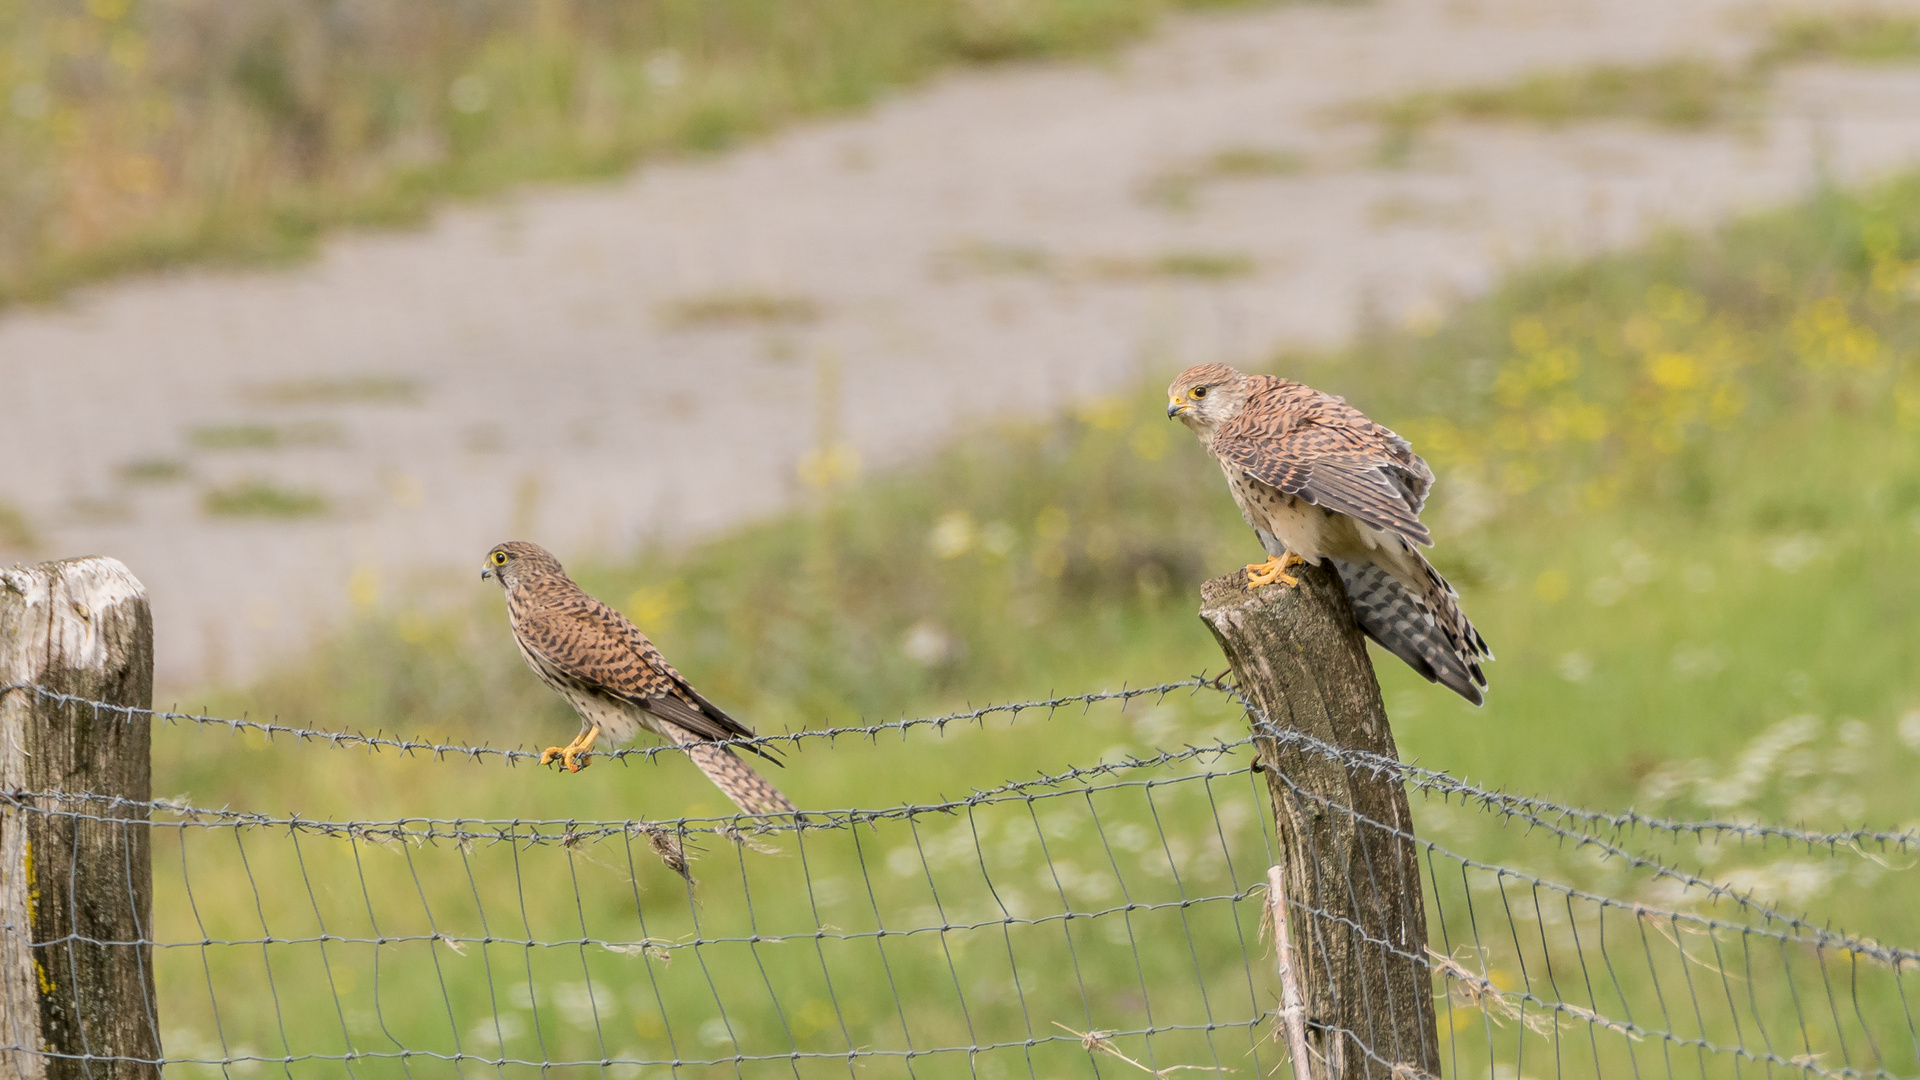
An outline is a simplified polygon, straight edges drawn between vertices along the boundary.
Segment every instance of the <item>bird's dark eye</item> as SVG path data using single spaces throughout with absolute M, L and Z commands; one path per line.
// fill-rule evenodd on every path
M 505 551 L 495 551 L 491 558 L 492 563 L 497 566 L 503 565 L 510 559 Z
M 1196 399 L 1204 398 L 1207 393 L 1207 388 L 1203 386 L 1193 388 L 1190 392 L 1191 396 Z

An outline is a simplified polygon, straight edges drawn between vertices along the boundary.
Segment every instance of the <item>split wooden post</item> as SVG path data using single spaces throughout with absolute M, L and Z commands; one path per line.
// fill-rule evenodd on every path
M 1289 1055 L 1296 1077 L 1304 1078 L 1313 1075 L 1312 1056 L 1306 1036 L 1304 996 L 1301 991 L 1291 942 L 1284 865 L 1269 867 L 1267 901 L 1268 913 L 1275 944 L 1276 966 L 1282 990 L 1279 1018 L 1286 1037 Z
M 112 558 L 88 557 L 0 570 L 0 814 L 0 1079 L 160 1078 L 160 1047 L 151 948 L 152 885 L 147 804 L 150 799 L 150 717 L 79 703 L 83 701 L 147 710 L 152 703 L 153 631 L 145 590 L 124 565 Z M 85 793 L 88 799 L 45 797 L 46 792 Z M 64 702 L 40 690 L 79 699 Z
M 1277 900 L 1291 926 L 1289 967 L 1303 999 L 1306 1053 L 1294 1056 L 1298 1080 L 1404 1080 L 1408 1070 L 1433 1078 L 1441 1072 L 1420 873 L 1405 790 L 1397 778 L 1295 743 L 1265 737 L 1256 742 L 1272 799 L 1280 848 Z M 1331 566 L 1296 568 L 1299 587 L 1248 589 L 1244 571 L 1213 579 L 1203 584 L 1201 616 L 1215 635 L 1248 702 L 1276 729 L 1300 733 L 1343 751 L 1360 751 L 1398 760 L 1375 675 L 1343 585 Z

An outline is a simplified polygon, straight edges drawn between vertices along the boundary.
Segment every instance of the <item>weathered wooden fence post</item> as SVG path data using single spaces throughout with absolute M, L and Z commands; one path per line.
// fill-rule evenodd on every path
M 117 559 L 89 557 L 0 570 L 0 715 L 0 1078 L 159 1078 L 160 1045 L 151 951 L 152 892 L 147 802 L 150 798 L 150 718 L 52 698 L 27 687 L 141 710 L 152 707 L 153 626 L 144 588 Z M 41 797 L 51 791 L 90 794 L 87 800 Z
M 1399 780 L 1307 748 L 1268 738 L 1259 740 L 1258 750 L 1272 799 L 1282 855 L 1279 875 L 1291 924 L 1292 966 L 1304 1007 L 1308 1061 L 1293 1062 L 1300 1080 L 1384 1080 L 1409 1068 L 1437 1078 L 1440 1062 L 1421 882 L 1406 793 Z M 1299 587 L 1247 590 L 1244 571 L 1216 578 L 1203 585 L 1201 615 L 1221 645 L 1244 696 L 1274 728 L 1303 734 L 1342 749 L 1398 757 L 1367 650 L 1341 582 L 1330 566 L 1297 568 Z

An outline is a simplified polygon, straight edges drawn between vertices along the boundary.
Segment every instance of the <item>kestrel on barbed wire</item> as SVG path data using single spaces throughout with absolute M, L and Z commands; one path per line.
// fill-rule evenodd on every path
M 565 747 L 548 747 L 541 756 L 542 765 L 559 758 L 570 773 L 587 766 L 594 742 L 602 736 L 624 743 L 644 728 L 679 746 L 724 794 L 749 814 L 793 813 L 795 805 L 724 745 L 713 742 L 753 737 L 754 733 L 698 694 L 630 620 L 584 592 L 565 572 L 555 556 L 534 543 L 506 542 L 489 551 L 481 578 L 495 577 L 504 590 L 513 634 L 520 652 L 539 678 L 568 701 L 583 719 L 580 733 Z M 748 745 L 745 749 L 782 764 L 761 747 Z
M 1418 519 L 1434 476 L 1405 440 L 1338 398 L 1274 376 L 1244 374 L 1224 364 L 1205 364 L 1184 370 L 1169 387 L 1168 414 L 1192 429 L 1221 465 L 1236 503 L 1268 554 L 1266 562 L 1247 566 L 1249 586 L 1299 584 L 1286 569 L 1330 557 L 1344 583 L 1362 630 L 1429 680 L 1439 682 L 1478 706 L 1486 683 L 1479 664 L 1494 657 L 1461 610 L 1457 594 L 1414 545 L 1432 545 L 1429 531 Z

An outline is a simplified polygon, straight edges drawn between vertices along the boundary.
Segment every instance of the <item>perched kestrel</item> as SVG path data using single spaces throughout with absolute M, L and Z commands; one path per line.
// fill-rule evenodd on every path
M 1494 657 L 1460 609 L 1458 595 L 1414 545 L 1432 545 L 1428 529 L 1417 519 L 1433 480 L 1432 471 L 1405 440 L 1338 398 L 1274 376 L 1244 374 L 1223 364 L 1205 364 L 1183 371 L 1170 386 L 1168 412 L 1194 431 L 1223 468 L 1234 499 L 1270 557 L 1263 563 L 1248 565 L 1249 585 L 1299 584 L 1286 569 L 1330 557 L 1345 584 L 1362 630 L 1429 680 L 1441 683 L 1477 705 L 1486 684 L 1479 662 Z
M 539 678 L 568 701 L 583 719 L 580 733 L 565 747 L 548 747 L 541 756 L 542 765 L 558 758 L 571 773 L 587 766 L 592 746 L 602 734 L 617 743 L 632 739 L 643 727 L 683 749 L 708 778 L 741 809 L 752 814 L 792 813 L 795 805 L 724 745 L 712 741 L 751 738 L 754 733 L 698 694 L 631 621 L 583 591 L 566 574 L 555 556 L 534 543 L 506 542 L 489 551 L 481 578 L 496 578 L 504 591 L 513 634 L 522 655 Z M 747 748 L 778 765 L 780 761 L 755 745 Z

